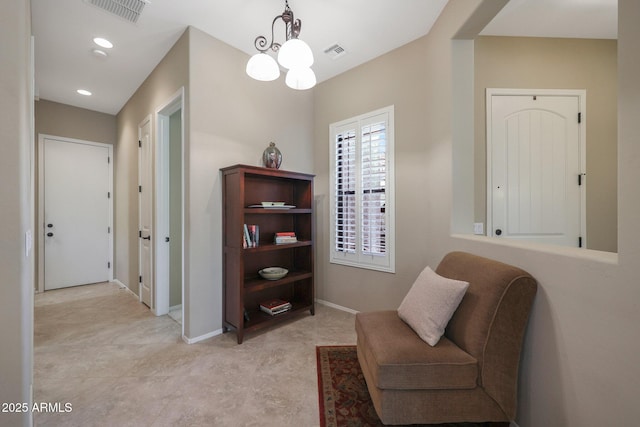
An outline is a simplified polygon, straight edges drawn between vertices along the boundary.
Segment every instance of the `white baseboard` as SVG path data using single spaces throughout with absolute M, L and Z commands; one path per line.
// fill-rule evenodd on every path
M 109 282 L 112 283 L 113 283 L 119 286 L 120 288 L 125 290 L 132 295 L 137 298 L 138 298 L 138 295 L 137 295 L 132 291 L 127 286 L 117 279 L 114 279 Z
M 219 329 L 203 335 L 194 338 L 190 338 L 183 335 L 182 339 L 188 344 L 194 344 L 196 343 L 207 339 L 213 337 L 220 335 L 223 333 L 223 329 Z
M 320 304 L 336 309 L 350 313 L 355 315 L 358 311 L 326 301 L 320 299 L 316 299 L 315 301 Z

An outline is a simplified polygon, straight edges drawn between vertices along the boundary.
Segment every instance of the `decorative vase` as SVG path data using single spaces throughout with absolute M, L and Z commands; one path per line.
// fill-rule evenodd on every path
M 282 162 L 282 155 L 279 149 L 276 147 L 274 142 L 270 142 L 269 147 L 266 148 L 263 153 L 263 163 L 266 168 L 270 168 L 279 169 Z

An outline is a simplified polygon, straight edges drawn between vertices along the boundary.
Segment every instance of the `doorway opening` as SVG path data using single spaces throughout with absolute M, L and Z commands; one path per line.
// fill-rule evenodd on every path
M 156 180 L 156 200 L 155 207 L 157 226 L 157 232 L 155 241 L 156 259 L 155 267 L 156 287 L 156 296 L 153 311 L 158 316 L 167 314 L 182 325 L 182 334 L 184 335 L 187 308 L 184 299 L 184 130 L 184 89 L 181 89 L 156 111 L 157 135 Z

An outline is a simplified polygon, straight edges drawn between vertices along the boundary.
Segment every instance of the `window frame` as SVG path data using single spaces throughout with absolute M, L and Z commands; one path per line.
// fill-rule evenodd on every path
M 330 124 L 329 128 L 330 150 L 330 248 L 330 263 L 380 271 L 384 272 L 395 273 L 395 183 L 394 132 L 394 106 L 392 105 L 351 118 Z M 361 216 L 363 192 L 362 187 L 362 135 L 364 126 L 385 122 L 385 171 L 386 179 L 384 188 L 385 198 L 384 244 L 385 250 L 384 255 L 363 253 L 362 244 Z M 356 184 L 355 194 L 356 198 L 356 248 L 354 252 L 336 250 L 337 231 L 336 227 L 337 223 L 336 214 L 337 210 L 336 201 L 338 196 L 337 181 L 337 136 L 355 130 L 356 154 L 355 166 Z

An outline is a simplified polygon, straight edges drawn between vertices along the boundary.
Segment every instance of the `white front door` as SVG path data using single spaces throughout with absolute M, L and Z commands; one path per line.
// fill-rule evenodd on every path
M 44 207 L 42 219 L 44 223 L 42 241 L 44 245 L 44 289 L 48 290 L 105 281 L 109 280 L 110 264 L 111 260 L 110 251 L 110 148 L 104 145 L 46 137 L 41 142 L 42 166 L 40 170 L 43 175 L 42 184 Z
M 584 179 L 581 156 L 581 129 L 582 123 L 580 97 L 571 95 L 518 95 L 502 94 L 487 90 L 488 136 L 488 206 L 491 214 L 488 218 L 488 235 L 576 247 L 585 245 L 583 210 Z
M 153 236 L 152 209 L 152 197 L 153 193 L 152 184 L 152 158 L 151 135 L 151 117 L 146 118 L 139 126 L 139 234 L 139 290 L 140 300 L 152 309 L 153 277 L 153 270 L 152 266 L 153 248 L 152 241 Z

